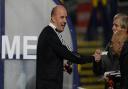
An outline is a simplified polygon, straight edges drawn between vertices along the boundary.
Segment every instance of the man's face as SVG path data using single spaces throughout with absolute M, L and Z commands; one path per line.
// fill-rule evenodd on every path
M 115 33 L 121 30 L 120 19 L 118 18 L 114 20 L 113 23 L 113 28 L 112 26 L 113 33 Z
M 65 27 L 67 20 L 66 22 L 67 16 L 67 12 L 65 8 L 58 8 L 55 13 L 55 14 L 52 18 L 55 26 L 57 27 L 57 31 L 59 32 L 63 32 L 64 31 L 64 27 Z

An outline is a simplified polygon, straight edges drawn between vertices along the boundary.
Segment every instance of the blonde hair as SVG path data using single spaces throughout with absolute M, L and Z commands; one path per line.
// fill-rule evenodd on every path
M 122 31 L 122 30 L 118 32 L 113 34 L 111 41 L 111 46 L 110 46 L 112 49 L 113 54 L 121 55 L 120 54 L 125 41 L 128 40 L 128 33 L 127 35 L 126 31 Z

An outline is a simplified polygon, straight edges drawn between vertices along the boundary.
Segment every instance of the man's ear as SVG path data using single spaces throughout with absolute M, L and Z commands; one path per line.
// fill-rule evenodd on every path
M 55 20 L 53 16 L 52 15 L 51 20 L 54 24 Z

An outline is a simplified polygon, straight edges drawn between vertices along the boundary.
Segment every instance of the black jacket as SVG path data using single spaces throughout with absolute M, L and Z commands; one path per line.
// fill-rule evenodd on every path
M 83 63 L 90 62 L 95 58 L 92 56 L 81 57 L 76 55 L 75 55 L 66 48 L 67 47 L 63 45 L 60 40 L 55 31 L 49 26 L 48 26 L 44 28 L 40 35 L 38 40 L 37 51 L 37 78 L 36 87 L 37 85 L 36 89 L 62 89 L 63 79 L 63 60 L 64 58 L 71 61 L 71 62 L 76 63 L 81 63 L 79 64 Z
M 98 75 L 96 76 L 104 75 L 105 72 L 110 71 L 116 71 L 120 69 L 119 62 L 119 57 L 115 55 L 112 55 L 112 51 L 110 47 L 109 48 L 109 44 L 106 48 L 106 51 L 108 51 L 107 55 L 102 55 L 101 60 L 100 62 L 95 62 L 94 60 L 93 64 L 93 68 L 94 74 Z
M 128 41 L 126 41 L 123 46 L 120 56 L 120 57 L 113 56 L 111 52 L 111 48 L 108 48 L 108 55 L 101 58 L 104 60 L 102 60 L 98 63 L 97 64 L 94 60 L 93 65 L 93 70 L 96 75 L 102 75 L 104 72 L 109 71 L 113 71 L 120 70 L 121 74 L 121 82 L 120 80 L 121 84 L 121 89 L 128 89 Z
M 120 62 L 120 66 L 121 78 L 122 80 L 121 81 L 122 89 L 128 89 L 128 42 L 127 40 L 124 44 L 123 48 L 121 52 L 120 59 L 119 57 Z

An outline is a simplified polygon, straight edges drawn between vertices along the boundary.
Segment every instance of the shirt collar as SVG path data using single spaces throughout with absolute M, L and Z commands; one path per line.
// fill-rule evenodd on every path
M 50 21 L 49 26 L 53 28 L 57 35 L 60 34 L 60 33 L 56 31 L 56 26 L 52 23 Z
M 53 23 L 52 23 L 50 21 L 49 26 L 52 27 L 55 31 L 56 27 Z

